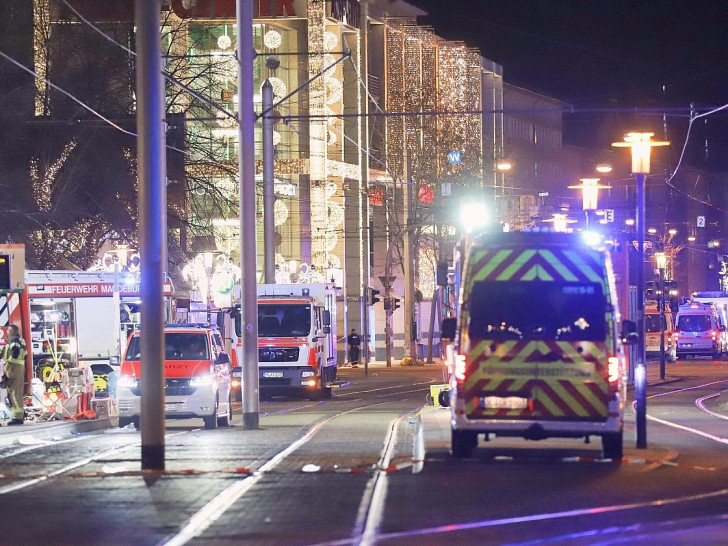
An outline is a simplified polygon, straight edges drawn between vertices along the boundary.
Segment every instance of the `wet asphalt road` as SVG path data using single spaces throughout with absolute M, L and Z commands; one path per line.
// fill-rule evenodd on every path
M 33 442 L 30 427 L 24 443 L 0 446 L 0 513 L 4 514 L 0 544 L 523 544 L 543 542 L 577 544 L 641 542 L 654 543 L 728 542 L 728 457 L 728 422 L 723 418 L 728 375 L 728 363 L 699 360 L 669 364 L 665 383 L 657 380 L 651 365 L 648 393 L 648 450 L 634 449 L 634 413 L 628 410 L 625 431 L 625 460 L 620 464 L 600 461 L 600 441 L 548 440 L 538 443 L 506 438 L 480 444 L 470 459 L 456 461 L 449 456 L 448 409 L 425 405 L 430 384 L 442 382 L 439 366 L 375 368 L 365 377 L 362 369 L 341 369 L 341 377 L 352 382 L 327 401 L 279 398 L 261 403 L 260 430 L 243 430 L 238 405 L 232 427 L 204 431 L 196 421 L 167 421 L 166 472 L 156 473 L 140 471 L 140 434 L 134 430 L 112 429 Z

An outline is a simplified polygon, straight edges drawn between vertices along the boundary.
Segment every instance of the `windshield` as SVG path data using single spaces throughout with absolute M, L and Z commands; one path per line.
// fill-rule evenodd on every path
M 662 328 L 660 328 L 660 314 L 645 314 L 645 330 L 650 333 L 659 332 L 667 329 L 666 324 L 666 317 L 663 317 Z
M 165 360 L 192 360 L 209 359 L 209 350 L 207 342 L 207 335 L 203 332 L 165 332 Z M 130 341 L 126 353 L 126 360 L 140 360 L 141 356 L 140 347 L 140 335 L 134 335 Z
M 681 315 L 678 319 L 677 329 L 681 331 L 690 332 L 698 332 L 707 331 L 711 329 L 710 315 Z
M 298 337 L 307 336 L 311 329 L 311 305 L 302 303 L 298 304 L 282 303 L 266 303 L 258 305 L 258 337 Z
M 601 285 L 596 283 L 542 282 L 498 282 L 482 281 L 474 283 L 468 304 L 470 313 L 469 336 L 473 339 L 539 339 L 604 341 L 606 337 L 606 325 L 605 314 L 607 306 Z

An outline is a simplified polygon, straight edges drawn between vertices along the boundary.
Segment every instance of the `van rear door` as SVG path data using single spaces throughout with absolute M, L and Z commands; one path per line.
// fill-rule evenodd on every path
M 608 404 L 611 395 L 607 371 L 608 341 L 612 335 L 608 321 L 608 290 L 597 253 L 585 258 L 568 250 L 542 249 L 499 249 L 484 251 L 474 256 L 472 273 L 463 298 L 464 315 L 462 338 L 466 343 L 468 359 L 463 386 L 457 395 L 464 397 L 468 419 L 486 419 L 607 420 Z

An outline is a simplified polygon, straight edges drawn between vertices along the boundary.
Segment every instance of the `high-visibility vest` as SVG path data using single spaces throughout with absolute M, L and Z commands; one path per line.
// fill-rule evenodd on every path
M 4 361 L 8 363 L 12 363 L 21 365 L 25 365 L 27 352 L 23 344 L 18 341 L 11 340 L 5 347 L 3 358 Z M 17 345 L 20 349 L 19 353 L 17 357 L 12 357 L 12 349 Z

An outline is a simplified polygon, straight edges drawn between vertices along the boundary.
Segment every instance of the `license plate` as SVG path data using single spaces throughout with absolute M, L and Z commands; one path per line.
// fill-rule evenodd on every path
M 264 378 L 283 378 L 285 374 L 281 371 L 273 371 L 265 372 L 264 370 L 263 374 L 262 374 Z
M 165 411 L 177 411 L 178 405 L 177 403 L 171 403 L 169 404 L 165 404 L 164 407 Z
M 496 396 L 488 396 L 480 398 L 480 404 L 482 408 L 489 409 L 527 409 L 529 400 L 528 398 L 513 396 L 504 397 Z

